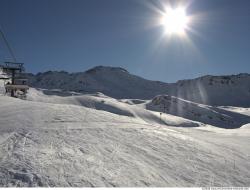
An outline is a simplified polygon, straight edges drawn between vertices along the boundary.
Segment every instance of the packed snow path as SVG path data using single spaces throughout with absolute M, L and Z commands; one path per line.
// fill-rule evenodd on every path
M 250 136 L 248 127 L 242 129 L 226 130 L 208 126 L 195 128 L 179 128 L 148 123 L 137 117 L 128 117 L 75 105 L 46 103 L 26 101 L 0 96 L 0 186 L 77 186 L 81 187 L 120 186 L 124 187 L 141 186 L 170 186 L 250 186 Z

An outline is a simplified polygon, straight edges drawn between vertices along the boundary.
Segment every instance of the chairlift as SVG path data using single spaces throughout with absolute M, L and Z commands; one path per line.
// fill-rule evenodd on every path
M 22 76 L 24 74 L 23 72 L 25 71 L 24 67 L 24 63 L 17 63 L 16 58 L 3 32 L 0 27 L 0 34 L 4 41 L 14 61 L 12 62 L 4 62 L 4 64 L 2 65 L 0 65 L 1 70 L 5 73 L 1 78 L 0 76 L 0 80 L 5 80 L 3 81 L 10 80 L 6 83 L 5 81 L 5 86 L 6 94 L 10 94 L 11 97 L 24 98 L 26 97 L 27 91 L 29 88 L 29 86 L 27 84 L 27 79 Z

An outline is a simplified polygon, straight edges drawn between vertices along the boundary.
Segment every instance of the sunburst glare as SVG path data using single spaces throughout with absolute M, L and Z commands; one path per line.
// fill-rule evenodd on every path
M 185 33 L 185 31 L 187 28 L 190 21 L 190 18 L 186 15 L 186 11 L 184 7 L 179 7 L 175 9 L 168 7 L 167 6 L 166 11 L 161 19 L 161 23 L 164 27 L 166 33 L 169 34 L 176 34 L 180 35 Z

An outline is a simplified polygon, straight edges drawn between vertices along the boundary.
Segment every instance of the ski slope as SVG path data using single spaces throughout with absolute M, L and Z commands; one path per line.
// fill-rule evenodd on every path
M 28 100 L 25 101 L 4 96 L 0 96 L 0 186 L 12 186 L 81 187 L 175 187 L 184 186 L 188 187 L 195 186 L 250 186 L 250 131 L 247 124 L 236 129 L 225 129 L 175 115 L 167 114 L 160 115 L 158 110 L 147 110 L 147 106 L 151 101 L 125 99 L 121 100 L 114 99 L 99 93 L 86 95 L 68 96 L 45 95 L 42 90 L 31 89 L 28 95 Z
M 250 123 L 250 119 L 249 115 L 243 114 L 234 110 L 211 106 L 200 104 L 189 101 L 175 97 L 167 95 L 160 95 L 156 97 L 146 105 L 147 109 L 171 114 L 171 115 L 175 115 L 204 123 L 219 127 L 228 129 L 233 128 L 239 128 L 245 124 Z M 246 108 L 242 110 L 247 110 Z
M 250 108 L 235 107 L 229 106 L 222 106 L 219 108 L 229 111 L 239 113 L 243 115 L 250 116 Z

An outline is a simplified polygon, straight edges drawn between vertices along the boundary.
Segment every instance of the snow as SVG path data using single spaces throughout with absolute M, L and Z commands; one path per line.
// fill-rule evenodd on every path
M 136 101 L 137 104 L 131 104 L 132 100 L 117 100 L 101 94 L 62 97 L 53 95 L 45 95 L 42 90 L 31 89 L 28 101 L 16 99 L 0 95 L 0 186 L 60 186 L 89 187 L 142 187 L 149 186 L 153 187 L 208 186 L 250 186 L 250 164 L 249 160 L 250 146 L 250 136 L 240 129 L 228 130 L 219 128 L 168 114 L 163 114 L 160 119 L 160 113 L 144 109 L 150 101 Z M 95 105 L 102 100 L 125 113 L 131 113 L 132 115 L 121 114 L 116 110 L 105 107 L 101 110 L 86 105 L 90 102 Z M 237 135 L 232 131 L 237 130 Z
M 235 107 L 229 106 L 222 106 L 219 108 L 234 112 L 249 116 L 250 116 L 250 108 Z
M 224 128 L 239 128 L 245 124 L 250 123 L 250 117 L 241 114 L 216 107 L 209 106 L 195 103 L 190 101 L 185 100 L 175 97 L 167 95 L 159 95 L 153 99 L 153 100 L 146 104 L 147 109 L 170 114 L 178 116 L 208 124 L 219 127 Z
M 231 82 L 220 83 L 221 79 L 228 81 L 248 81 L 248 75 L 231 76 L 232 78 L 219 77 L 213 78 L 213 85 L 220 85 L 225 99 L 229 98 L 237 107 L 233 107 L 228 104 L 218 107 L 195 102 L 193 98 L 184 99 L 173 94 L 165 95 L 159 95 L 173 85 L 150 81 L 131 75 L 124 69 L 118 68 L 97 67 L 88 71 L 84 74 L 90 82 L 89 90 L 84 92 L 76 90 L 79 86 L 75 84 L 75 77 L 83 77 L 81 72 L 75 75 L 64 72 L 49 72 L 37 75 L 40 81 L 35 82 L 41 88 L 48 85 L 50 89 L 40 89 L 30 88 L 26 100 L 22 100 L 0 95 L 0 186 L 51 187 L 149 187 L 238 186 L 250 186 L 250 131 L 249 108 L 239 107 L 248 95 L 244 94 L 239 98 L 228 94 L 223 85 L 236 84 Z M 194 81 L 179 81 L 177 85 L 184 86 L 202 79 L 194 79 Z M 210 81 L 211 76 L 206 76 L 202 81 Z M 55 77 L 56 85 L 51 83 Z M 241 88 L 245 87 L 245 82 L 242 82 Z M 128 82 L 121 82 L 129 77 Z M 216 98 L 215 94 L 211 93 L 211 97 Z M 105 73 L 105 79 L 100 73 Z M 4 90 L 2 82 L 0 88 Z M 151 98 L 141 98 L 154 96 Z
M 166 94 L 194 102 L 207 105 L 218 106 L 250 107 L 250 74 L 242 74 L 226 76 L 205 76 L 190 80 L 184 80 L 173 83 L 167 83 L 156 81 L 150 81 L 134 75 L 121 68 L 99 66 L 85 72 L 73 73 L 51 71 L 43 73 L 39 73 L 35 75 L 31 74 L 26 76 L 29 78 L 30 86 L 38 88 L 53 89 L 60 89 L 66 91 L 72 91 L 80 93 L 92 93 L 101 92 L 110 97 L 117 99 L 139 99 L 148 100 L 153 98 L 158 95 Z M 225 93 L 227 97 L 225 99 Z
M 127 98 L 128 99 L 147 99 L 155 96 L 155 93 L 160 94 L 166 92 L 168 85 L 162 85 L 163 83 L 156 82 L 147 80 L 129 73 L 125 70 L 121 68 L 106 67 L 100 66 L 89 70 L 85 72 L 75 73 L 60 72 L 52 71 L 43 73 L 39 73 L 36 75 L 30 74 L 26 76 L 30 79 L 29 80 L 31 87 L 50 89 L 61 89 L 65 91 L 71 91 L 83 93 L 92 93 L 101 92 L 104 94 L 117 99 Z
M 4 80 L 0 80 L 0 95 L 3 95 L 5 92 L 4 84 Z M 0 78 L 6 78 L 6 76 L 2 70 L 1 69 L 0 67 Z

